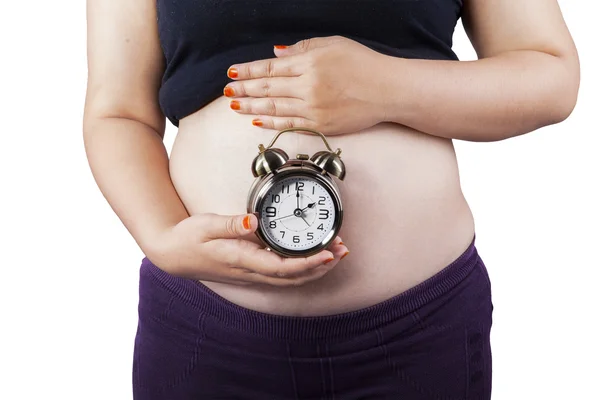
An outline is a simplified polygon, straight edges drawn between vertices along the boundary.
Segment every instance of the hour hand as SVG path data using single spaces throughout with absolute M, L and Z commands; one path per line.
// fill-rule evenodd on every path
M 316 203 L 314 202 L 310 204 L 306 207 L 301 210 L 301 212 L 303 212 L 307 209 L 309 208 L 312 209 L 315 205 Z

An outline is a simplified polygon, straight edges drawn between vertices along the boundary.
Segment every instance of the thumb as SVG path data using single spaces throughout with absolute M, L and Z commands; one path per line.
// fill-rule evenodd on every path
M 282 45 L 274 45 L 274 52 L 277 57 L 282 57 L 307 52 L 314 49 L 327 46 L 338 41 L 343 40 L 343 37 L 337 36 L 329 36 L 325 37 L 318 37 L 310 38 L 298 41 L 294 44 L 288 46 Z
M 228 239 L 233 239 L 253 233 L 258 228 L 258 220 L 256 216 L 252 214 L 234 215 L 230 216 L 214 214 L 208 214 L 207 217 L 205 229 L 206 239 L 217 239 L 221 238 Z

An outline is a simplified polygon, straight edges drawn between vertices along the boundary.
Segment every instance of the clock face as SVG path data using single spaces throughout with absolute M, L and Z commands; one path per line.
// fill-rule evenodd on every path
M 264 196 L 260 209 L 260 222 L 263 233 L 271 242 L 287 250 L 298 251 L 307 250 L 317 246 L 330 237 L 331 232 L 335 225 L 336 217 L 335 201 L 324 185 L 309 176 L 299 175 L 288 177 L 274 184 Z

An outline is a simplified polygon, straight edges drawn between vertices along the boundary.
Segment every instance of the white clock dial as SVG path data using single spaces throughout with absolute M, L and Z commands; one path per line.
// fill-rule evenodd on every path
M 291 176 L 273 185 L 266 194 L 260 208 L 261 217 L 260 221 L 263 232 L 271 241 L 279 246 L 288 250 L 306 250 L 317 246 L 326 239 L 335 225 L 336 211 L 334 200 L 326 188 L 318 181 L 308 176 Z

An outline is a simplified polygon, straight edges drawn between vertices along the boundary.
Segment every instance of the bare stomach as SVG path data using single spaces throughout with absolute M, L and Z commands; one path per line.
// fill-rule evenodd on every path
M 339 234 L 350 253 L 322 278 L 299 287 L 240 286 L 208 281 L 200 281 L 216 293 L 237 305 L 265 313 L 298 316 L 314 316 L 335 314 L 367 307 L 399 294 L 430 277 L 456 259 L 469 246 L 474 234 L 473 216 L 461 190 L 455 152 L 452 141 L 424 134 L 398 124 L 382 123 L 362 131 L 327 138 L 332 148 L 341 148 L 347 172 L 345 180 L 338 183 L 344 207 L 344 222 Z M 170 155 L 170 172 L 173 183 L 182 201 L 191 215 L 208 212 L 229 215 L 245 213 L 248 190 L 254 179 L 250 169 L 252 160 L 258 153 L 258 143 L 267 145 L 278 131 L 258 128 L 251 125 L 252 116 L 238 114 L 228 108 L 229 99 L 221 97 L 195 113 L 181 120 L 178 133 Z M 298 153 L 312 154 L 325 148 L 320 137 L 294 132 L 286 132 L 278 139 L 275 146 L 283 149 L 292 157 Z M 253 235 L 249 240 L 259 242 Z

